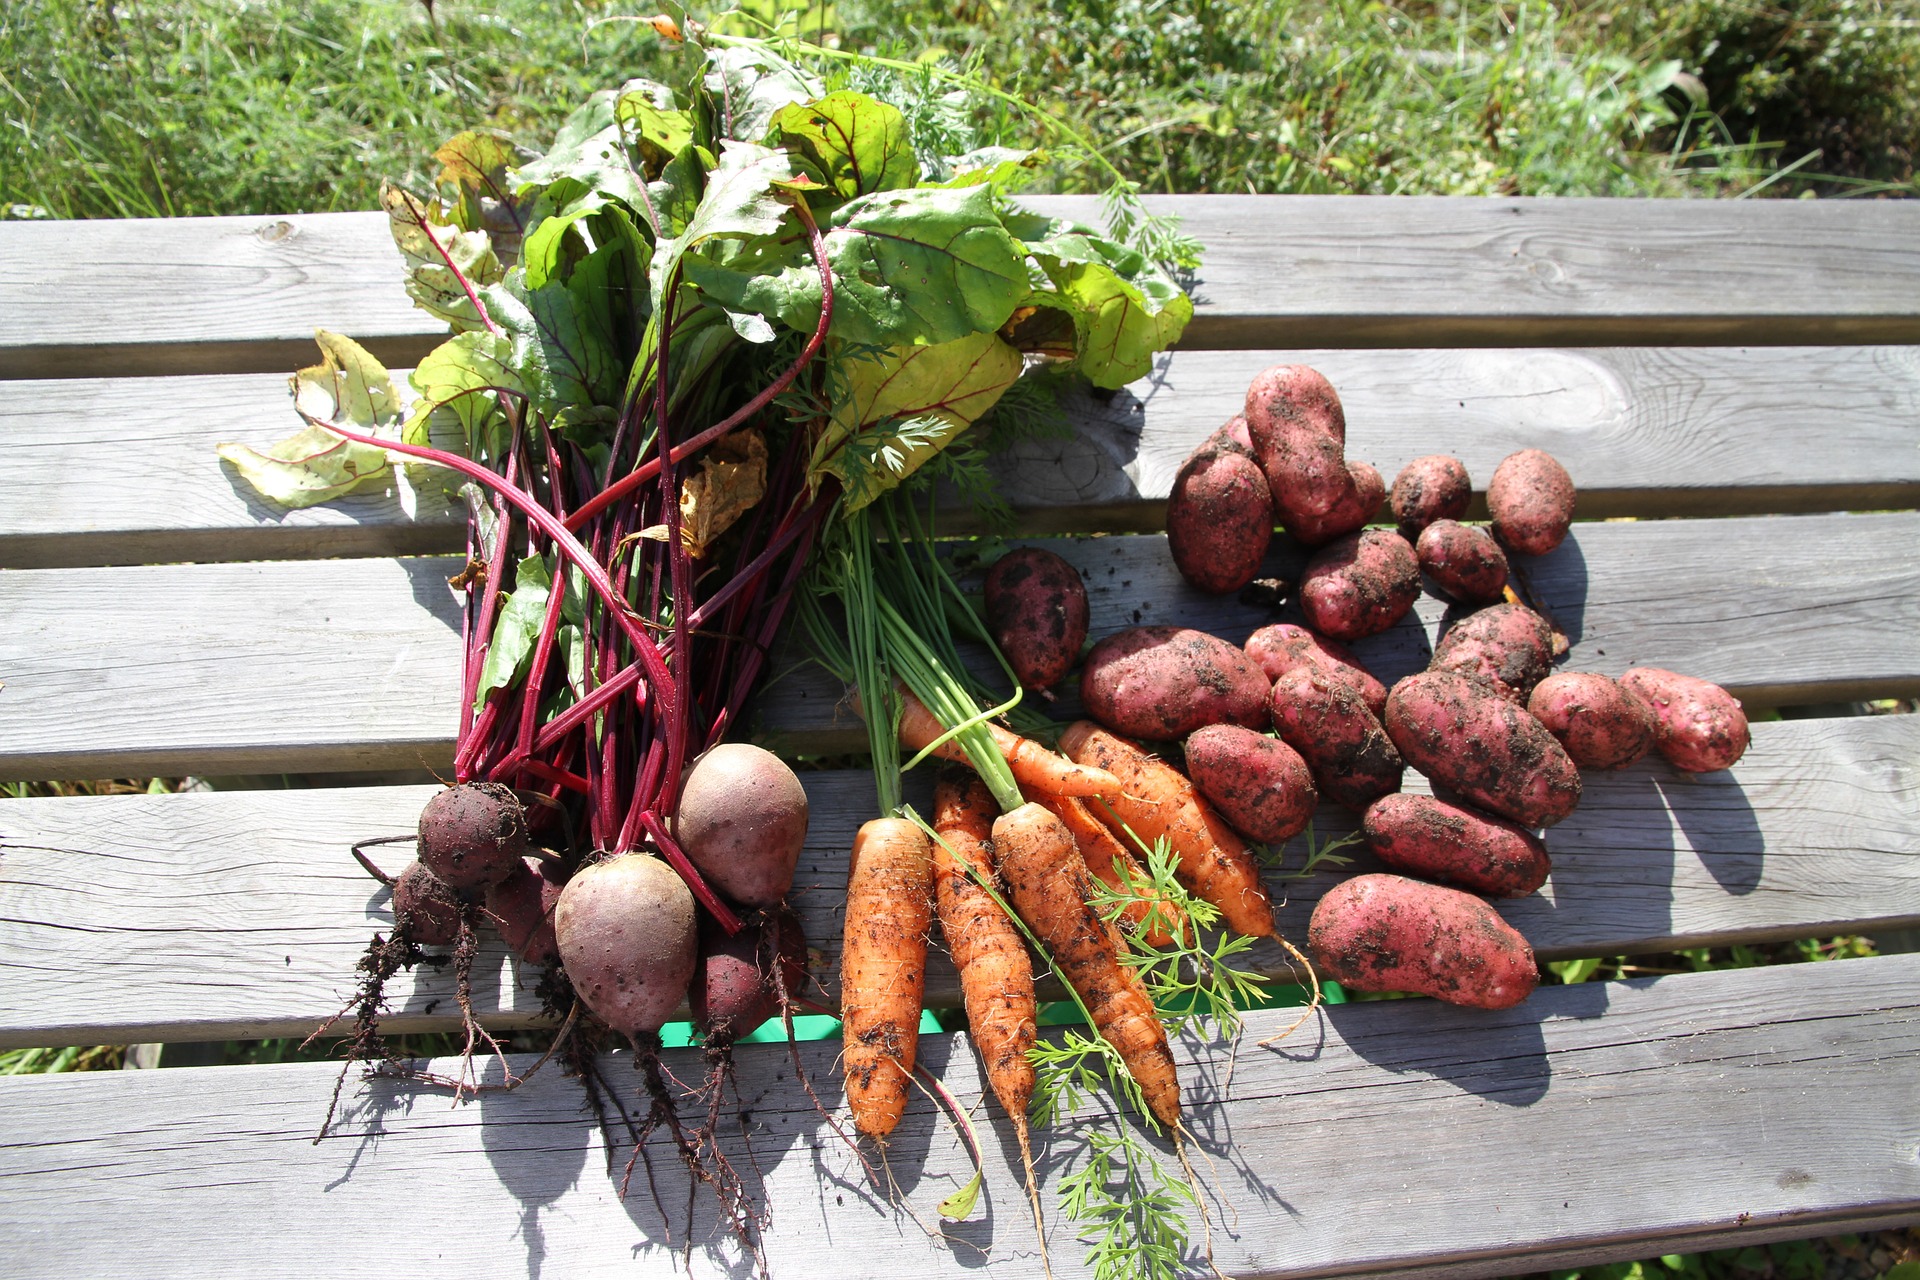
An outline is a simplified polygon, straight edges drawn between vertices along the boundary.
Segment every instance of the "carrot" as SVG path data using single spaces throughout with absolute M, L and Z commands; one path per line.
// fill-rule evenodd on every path
M 1034 1092 L 1034 1070 L 1026 1055 L 1036 1039 L 1037 1016 L 1031 961 L 1014 923 L 961 862 L 963 858 L 982 878 L 993 879 L 993 852 L 989 841 L 998 808 L 984 782 L 958 769 L 944 772 L 936 787 L 934 827 L 950 849 L 936 843 L 933 850 L 936 907 L 960 980 L 971 1031 L 992 1087 L 1025 1144 L 1026 1118 Z
M 1094 796 L 1110 794 L 1119 788 L 1119 780 L 1103 770 L 1079 765 L 988 720 L 986 725 L 996 748 L 1005 759 L 1019 785 L 1054 795 Z M 899 734 L 902 745 L 917 752 L 947 733 L 950 726 L 944 725 L 910 692 L 903 687 L 898 690 L 901 707 Z M 966 753 L 957 741 L 950 739 L 932 751 L 934 755 L 946 760 L 968 764 Z
M 1175 869 L 1181 883 L 1197 896 L 1218 908 L 1229 927 L 1253 937 L 1276 937 L 1271 904 L 1253 859 L 1242 839 L 1210 808 L 1178 770 L 1085 720 L 1071 725 L 1061 736 L 1061 747 L 1074 761 L 1104 768 L 1120 778 L 1121 789 L 1107 798 L 1108 809 L 1089 806 L 1103 822 L 1124 823 L 1148 843 L 1165 837 L 1178 860 Z
M 1185 913 L 1173 902 L 1158 901 L 1142 888 L 1148 874 L 1124 843 L 1095 816 L 1087 802 L 1075 796 L 1052 796 L 1023 787 L 1027 799 L 1048 809 L 1067 826 L 1089 871 L 1115 893 L 1135 895 L 1137 901 L 1126 909 L 1124 918 L 1135 933 L 1140 933 L 1151 917 L 1154 927 L 1142 935 L 1150 946 L 1165 949 L 1186 926 Z
M 1122 944 L 1115 930 L 1087 905 L 1092 879 L 1066 825 L 1040 804 L 1028 803 L 994 821 L 992 832 L 996 855 L 1007 881 L 1015 907 L 1084 1004 L 1100 1034 L 1119 1054 L 1140 1088 L 1150 1113 L 1170 1130 L 1178 1129 L 1180 1110 L 1179 1084 L 1165 1029 L 1138 974 L 1118 961 Z
M 922 1007 L 927 943 L 932 905 L 932 843 L 910 820 L 882 817 L 865 823 L 854 839 L 848 883 L 841 966 L 841 1009 L 848 1102 L 859 1132 L 881 1140 L 896 1127 L 905 1111 Z

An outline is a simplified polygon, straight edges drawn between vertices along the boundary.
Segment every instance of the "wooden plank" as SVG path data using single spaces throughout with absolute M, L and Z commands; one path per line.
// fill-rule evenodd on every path
M 1258 196 L 1155 197 L 1152 207 L 1177 214 L 1206 248 L 1187 347 L 1870 343 L 1920 341 L 1920 212 L 1903 202 L 1712 202 L 1582 199 Z M 293 367 L 315 325 L 364 339 L 389 364 L 417 360 L 439 329 L 406 301 L 382 216 L 371 213 L 144 221 L 12 223 L 0 229 L 0 378 L 267 371 Z M 1038 210 L 1099 222 L 1099 201 L 1090 197 L 1034 197 L 1026 202 Z
M 1912 447 L 1912 423 L 1920 414 L 1920 347 L 1877 348 L 1299 351 L 1176 352 L 1152 375 L 1110 400 L 1078 399 L 1067 407 L 1078 436 L 1022 443 L 990 464 L 1026 532 L 1158 530 L 1173 475 L 1191 448 L 1238 409 L 1251 376 L 1269 364 L 1303 361 L 1321 369 L 1340 387 L 1350 415 L 1350 455 L 1375 462 L 1389 481 L 1405 462 L 1424 453 L 1453 452 L 1483 484 L 1501 458 L 1522 447 L 1546 447 L 1564 462 L 1579 487 L 1581 515 L 1727 515 L 1920 506 L 1920 457 Z M 0 567 L 27 567 L 451 552 L 463 542 L 456 512 L 436 501 L 411 521 L 390 494 L 364 495 L 305 511 L 286 512 L 250 493 L 212 453 L 219 441 L 267 443 L 294 428 L 284 379 L 266 374 L 212 377 L 57 379 L 18 382 L 0 405 L 0 435 L 13 462 L 0 477 Z M 1822 448 L 1805 445 L 1812 423 L 1818 423 Z
M 257 496 L 213 450 L 223 441 L 265 446 L 298 430 L 284 373 L 211 377 L 81 378 L 14 382 L 0 406 L 0 435 L 13 462 L 0 482 L 0 568 L 414 554 L 457 551 L 464 546 L 464 516 L 439 488 L 423 490 L 411 514 L 393 490 L 361 493 L 320 506 L 291 511 Z M 314 361 L 311 346 L 300 362 Z
M 1229 1076 L 1213 1046 L 1178 1046 L 1221 1273 L 1242 1277 L 1483 1276 L 1912 1221 L 1920 1211 L 1920 996 L 1920 957 L 1907 956 L 1547 989 L 1518 1009 L 1489 1015 L 1420 1001 L 1339 1006 L 1269 1051 L 1251 1043 L 1285 1024 L 1286 1010 L 1253 1015 Z M 324 1256 L 334 1268 L 504 1275 L 629 1276 L 637 1263 L 719 1276 L 748 1268 L 714 1225 L 705 1193 L 682 1257 L 684 1185 L 665 1146 L 652 1147 L 666 1222 L 639 1178 L 624 1203 L 618 1193 L 624 1158 L 609 1159 L 574 1083 L 549 1070 L 517 1090 L 458 1105 L 388 1080 L 352 1086 L 333 1138 L 310 1144 L 337 1072 L 329 1063 L 0 1079 L 0 1184 L 8 1189 L 0 1275 L 99 1274 L 123 1264 L 128 1239 L 141 1240 L 148 1274 L 202 1278 L 293 1272 Z M 1038 1259 L 1010 1131 L 996 1107 L 981 1108 L 987 1192 L 973 1219 L 929 1235 L 933 1203 L 969 1174 L 950 1129 L 917 1099 L 887 1153 L 904 1209 L 871 1184 L 793 1083 L 780 1046 L 747 1046 L 739 1054 L 739 1094 L 752 1105 L 752 1163 L 729 1126 L 722 1141 L 772 1215 L 763 1242 L 773 1276 L 1032 1276 Z M 1059 1179 L 1084 1159 L 1084 1133 L 1104 1119 L 1081 1114 L 1039 1138 L 1052 1265 L 1062 1277 L 1088 1274 L 1057 1199 Z M 920 1055 L 969 1106 L 983 1093 L 973 1057 L 962 1036 L 924 1036 Z M 832 1042 L 802 1046 L 802 1061 L 828 1107 L 840 1104 Z M 670 1051 L 667 1064 L 684 1080 L 703 1074 L 697 1051 Z M 617 1054 L 603 1064 L 618 1088 L 632 1077 Z M 283 1211 L 261 1232 L 258 1207 L 269 1198 Z
M 0 575 L 0 670 L 7 714 L 0 721 L 0 777 L 29 778 L 445 767 L 457 719 L 458 615 L 444 580 L 458 565 L 442 557 L 402 559 L 17 571 Z M 1724 683 L 1756 707 L 1920 692 L 1920 513 L 1586 524 L 1530 572 L 1535 588 L 1573 642 L 1566 668 L 1617 673 L 1635 665 L 1663 665 Z M 1179 623 L 1240 640 L 1276 615 L 1266 608 L 1198 594 L 1179 580 L 1159 536 L 1057 540 L 1087 576 L 1095 636 L 1137 623 Z M 764 692 L 757 731 L 782 749 L 807 752 L 859 750 L 863 731 L 838 705 L 841 690 L 819 669 L 783 656 L 772 669 L 791 672 Z M 1357 647 L 1376 674 L 1390 681 L 1424 666 L 1445 608 L 1430 596 L 1402 626 Z M 1297 575 L 1299 554 L 1277 551 L 1272 571 Z M 1050 712 L 1070 719 L 1078 704 L 1067 695 Z
M 289 371 L 311 361 L 316 327 L 358 337 L 387 364 L 413 364 L 444 337 L 446 327 L 412 306 L 404 291 L 402 263 L 379 213 L 326 213 L 298 215 L 7 223 L 0 231 L 0 378 L 92 377 Z
M 387 896 L 345 853 L 352 841 L 411 829 L 430 786 L 25 800 L 0 807 L 0 1046 L 304 1035 L 347 1000 L 354 963 L 373 931 L 389 927 Z M 1589 775 L 1581 809 L 1546 835 L 1555 868 L 1546 891 L 1500 908 L 1544 956 L 1602 955 L 1902 928 L 1920 920 L 1920 717 L 1760 723 L 1751 752 L 1730 772 L 1693 778 L 1652 762 L 1616 775 Z M 871 777 L 862 771 L 802 772 L 813 815 L 793 894 L 827 999 L 836 998 L 846 860 L 855 830 L 875 812 Z M 489 1024 L 530 1026 L 539 1010 L 530 974 L 518 983 L 497 942 L 483 950 L 474 1001 Z M 451 976 L 423 969 L 392 984 L 393 1029 L 448 1030 L 455 1024 Z M 1319 894 L 1349 873 L 1379 868 L 1361 852 L 1349 869 L 1271 882 L 1282 932 L 1299 941 Z M 929 964 L 929 1005 L 957 1006 L 957 982 L 943 955 Z M 1353 817 L 1328 805 L 1315 821 L 1322 839 L 1351 833 Z M 1269 975 L 1289 972 L 1278 948 L 1263 945 L 1254 960 Z M 394 872 L 412 855 L 405 846 L 371 851 Z M 928 784 L 924 769 L 912 778 L 909 799 L 926 812 Z M 1299 868 L 1304 856 L 1300 840 L 1283 855 L 1283 868 Z

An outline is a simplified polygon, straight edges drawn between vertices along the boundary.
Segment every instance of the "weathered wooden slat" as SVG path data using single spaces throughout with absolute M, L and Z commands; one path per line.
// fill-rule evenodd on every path
M 1193 287 L 1197 314 L 1185 341 L 1188 347 L 1594 345 L 1610 343 L 1920 342 L 1920 310 L 1913 301 L 1920 272 L 1920 211 L 1896 201 L 1828 203 L 1370 197 L 1206 196 L 1155 198 L 1153 207 L 1178 214 L 1208 252 Z M 388 363 L 408 363 L 429 348 L 438 327 L 407 304 L 382 214 L 326 214 L 184 220 L 9 224 L 0 230 L 0 378 L 269 371 L 293 367 L 315 325 L 361 337 Z M 1098 201 L 1087 196 L 1029 199 L 1034 208 L 1098 222 Z
M 444 767 L 457 717 L 458 614 L 444 578 L 458 566 L 446 558 L 367 560 L 19 571 L 0 575 L 0 668 L 7 714 L 0 718 L 0 777 L 22 778 Z M 1723 683 L 1756 706 L 1904 695 L 1920 689 L 1920 514 L 1891 514 L 1582 524 L 1561 548 L 1531 569 L 1533 586 L 1573 642 L 1566 668 L 1617 673 L 1635 665 L 1663 665 Z M 1176 623 L 1214 631 L 1237 642 L 1274 616 L 1267 608 L 1201 595 L 1181 583 L 1158 535 L 1056 540 L 1087 576 L 1095 636 L 1135 623 Z M 863 730 L 838 704 L 841 691 L 818 668 L 781 657 L 772 669 L 790 672 L 764 692 L 756 731 L 784 750 L 859 750 Z M 1379 676 L 1390 681 L 1424 666 L 1444 606 L 1428 597 L 1405 624 L 1357 647 Z M 1276 552 L 1274 573 L 1297 574 L 1298 553 Z M 1078 704 L 1068 695 L 1050 710 L 1069 719 Z
M 345 855 L 354 840 L 410 830 L 431 788 L 398 787 L 30 800 L 0 807 L 0 1046 L 303 1035 L 347 1001 L 355 962 L 373 931 L 389 926 L 387 894 Z M 1555 870 L 1543 893 L 1499 906 L 1544 956 L 1599 955 L 1910 927 L 1920 914 L 1920 717 L 1761 723 L 1751 752 L 1730 772 L 1693 778 L 1651 762 L 1617 775 L 1588 775 L 1582 807 L 1546 835 Z M 874 814 L 872 778 L 862 771 L 803 772 L 813 816 L 794 895 L 828 999 L 835 998 L 847 853 L 858 826 Z M 528 1026 L 540 1011 L 529 980 L 517 983 L 497 941 L 483 952 L 474 1001 L 490 1024 Z M 452 977 L 423 969 L 392 984 L 393 1029 L 446 1030 L 455 1025 Z M 1283 932 L 1298 941 L 1319 894 L 1349 873 L 1378 868 L 1360 851 L 1351 867 L 1271 882 Z M 942 955 L 929 966 L 929 1004 L 958 1005 L 956 978 Z M 1326 805 L 1315 824 L 1323 840 L 1350 833 L 1353 816 Z M 1265 973 L 1286 974 L 1285 957 L 1269 944 L 1254 957 Z M 370 851 L 394 872 L 412 855 L 405 845 Z M 925 812 L 928 784 L 921 770 L 908 798 Z M 1300 867 L 1304 842 L 1295 841 L 1282 867 Z
M 1335 1007 L 1270 1050 L 1253 1047 L 1291 1014 L 1254 1014 L 1229 1076 L 1214 1046 L 1179 1045 L 1188 1114 L 1212 1216 L 1215 1262 L 1231 1276 L 1483 1276 L 1912 1221 L 1920 1211 L 1920 996 L 1920 957 L 1897 957 L 1548 989 L 1517 1009 L 1489 1015 L 1420 1001 Z M 201 1278 L 295 1271 L 324 1256 L 334 1268 L 501 1275 L 630 1276 L 636 1264 L 726 1276 L 746 1269 L 700 1193 L 690 1253 L 680 1257 L 686 1187 L 666 1146 L 651 1149 L 667 1226 L 640 1176 L 621 1202 L 625 1142 L 611 1162 L 574 1083 L 549 1069 L 519 1089 L 460 1105 L 388 1080 L 351 1085 L 333 1137 L 312 1145 L 337 1069 L 305 1064 L 0 1079 L 0 1182 L 8 1191 L 0 1274 L 109 1272 L 138 1239 L 146 1273 Z M 971 1172 L 948 1127 L 918 1099 L 888 1149 L 888 1167 L 909 1214 L 872 1185 L 792 1080 L 787 1052 L 769 1044 L 739 1052 L 739 1094 L 752 1108 L 752 1162 L 729 1126 L 722 1140 L 771 1214 L 763 1242 L 773 1276 L 1035 1275 L 1038 1258 L 1011 1133 L 995 1105 L 981 1109 L 987 1195 L 972 1220 L 928 1234 L 933 1205 Z M 1059 1178 L 1084 1161 L 1085 1114 L 1039 1138 L 1052 1265 L 1061 1276 L 1089 1274 L 1057 1199 Z M 956 1035 L 923 1037 L 920 1055 L 969 1106 L 983 1093 L 971 1048 Z M 840 1105 L 832 1042 L 802 1046 L 803 1064 L 828 1107 Z M 258 1229 L 265 1198 L 326 1209 L 284 1214 Z M 670 1051 L 669 1064 L 683 1080 L 703 1073 L 695 1051 Z M 617 1089 L 634 1077 L 618 1054 L 602 1064 Z
M 1020 443 L 990 465 L 1026 532 L 1158 530 L 1173 475 L 1195 444 L 1238 409 L 1251 376 L 1271 363 L 1304 362 L 1324 370 L 1340 389 L 1350 417 L 1349 454 L 1375 462 L 1389 481 L 1405 462 L 1424 453 L 1453 452 L 1483 484 L 1501 458 L 1520 447 L 1547 447 L 1575 476 L 1583 516 L 1750 514 L 1911 506 L 1920 501 L 1920 456 L 1912 447 L 1912 424 L 1920 414 L 1920 348 L 1870 348 L 1175 352 L 1153 376 L 1105 403 L 1087 397 L 1068 406 L 1078 437 Z M 23 567 L 402 554 L 456 550 L 463 538 L 456 512 L 432 501 L 411 521 L 391 494 L 371 494 L 293 513 L 254 496 L 212 452 L 228 439 L 264 445 L 295 428 L 283 378 L 266 374 L 213 377 L 56 379 L 19 382 L 0 403 L 0 432 L 13 463 L 0 476 L 0 567 Z

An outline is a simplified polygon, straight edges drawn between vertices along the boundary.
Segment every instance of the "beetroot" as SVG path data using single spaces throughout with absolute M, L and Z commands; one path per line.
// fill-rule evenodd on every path
M 699 872 L 730 899 L 747 906 L 768 909 L 778 906 L 789 891 L 810 820 L 808 798 L 794 771 L 770 752 L 747 743 L 723 743 L 699 755 L 687 773 L 674 822 L 674 836 Z
M 427 946 L 451 946 L 456 941 L 460 924 L 460 903 L 455 892 L 417 860 L 408 865 L 394 883 L 392 905 L 397 929 L 412 943 Z
M 684 882 L 661 860 L 642 854 L 625 854 L 582 868 L 568 882 L 559 896 L 554 921 L 558 946 L 568 977 L 589 1009 L 612 1028 L 632 1040 L 654 1038 L 686 994 L 696 961 L 695 903 Z
M 803 991 L 807 980 L 805 941 L 796 915 L 784 908 L 730 936 L 710 921 L 703 922 L 700 931 L 700 959 L 687 994 L 692 1016 L 710 1047 L 731 1044 L 777 1015 Z
M 515 955 L 527 964 L 544 966 L 559 959 L 553 916 L 564 882 L 550 868 L 550 864 L 539 864 L 529 859 L 504 879 L 487 890 L 485 904 L 487 915 Z
M 438 793 L 425 806 L 419 819 L 419 861 L 455 891 L 483 889 L 504 879 L 519 867 L 528 849 L 528 828 L 524 809 L 510 788 L 496 783 L 466 783 Z

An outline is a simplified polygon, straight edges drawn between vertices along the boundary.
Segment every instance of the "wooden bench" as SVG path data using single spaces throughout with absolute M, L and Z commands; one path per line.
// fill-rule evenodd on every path
M 433 346 L 436 327 L 407 304 L 380 216 L 0 225 L 0 778 L 318 774 L 329 786 L 0 802 L 0 1047 L 301 1035 L 338 1008 L 387 899 L 345 856 L 351 840 L 409 829 L 455 730 L 457 623 L 446 581 L 460 534 L 446 507 L 407 517 L 382 496 L 288 514 L 248 496 L 213 457 L 217 440 L 274 440 L 293 427 L 284 384 L 316 325 L 347 332 L 399 367 Z M 1918 205 L 1206 197 L 1165 200 L 1208 247 L 1187 344 L 1128 394 L 1080 406 L 1076 438 L 1031 445 L 997 465 L 1030 534 L 1115 534 L 1055 541 L 1088 572 L 1096 629 L 1180 620 L 1241 640 L 1269 611 L 1193 593 L 1176 580 L 1157 529 L 1172 471 L 1266 364 L 1299 359 L 1326 371 L 1349 407 L 1350 453 L 1392 473 L 1418 453 L 1453 452 L 1481 483 L 1508 451 L 1538 445 L 1561 457 L 1579 484 L 1581 525 L 1531 580 L 1572 639 L 1570 670 L 1665 665 L 1728 684 L 1754 709 L 1920 693 L 1920 221 Z M 1920 955 L 1544 988 L 1505 1014 L 1402 1001 L 1334 1006 L 1272 1049 L 1253 1046 L 1292 1015 L 1255 1013 L 1232 1064 L 1205 1047 L 1183 1077 L 1213 1202 L 1218 1265 L 1230 1275 L 1483 1276 L 1920 1221 Z M 0 1079 L 0 1275 L 216 1275 L 303 1272 L 561 1276 L 743 1269 L 703 1221 L 683 1258 L 644 1192 L 624 1200 L 577 1085 L 549 1068 L 522 1089 L 456 1105 L 435 1092 L 351 1079 L 334 1137 L 312 1144 L 337 1070 L 323 1063 Z M 1920 716 L 1758 722 L 1751 751 L 1731 772 L 1690 778 L 1653 763 L 1589 781 L 1584 805 L 1548 836 L 1556 867 L 1542 894 L 1501 907 L 1546 960 L 1910 928 L 1920 923 Z M 1036 1251 L 1004 1119 L 986 1108 L 987 1209 L 931 1237 L 932 1205 L 967 1173 L 949 1128 L 917 1107 L 890 1154 L 905 1213 L 867 1183 L 793 1082 L 783 1046 L 741 1051 L 773 1275 L 1035 1274 Z M 797 895 L 822 979 L 833 987 L 846 847 L 874 800 L 863 772 L 807 772 L 815 814 Z M 757 732 L 791 751 L 840 752 L 859 740 L 823 676 L 798 670 L 763 698 Z M 1407 624 L 1360 647 L 1383 679 L 1421 667 L 1442 609 L 1429 598 Z M 475 996 L 493 1027 L 532 1026 L 538 1002 L 493 946 Z M 450 982 L 425 970 L 396 985 L 393 1030 L 450 1029 Z M 964 1035 L 927 1036 L 922 1056 L 968 1102 L 982 1090 Z M 1335 874 L 1274 884 L 1292 938 Z M 1054 1267 L 1077 1275 L 1082 1253 L 1047 1190 Z M 828 1105 L 839 1101 L 831 1042 L 801 1052 Z M 1066 1132 L 1042 1150 L 1050 1184 L 1081 1146 Z M 956 1003 L 951 970 L 935 968 L 929 1003 Z M 1033 202 L 1090 219 L 1090 201 Z

